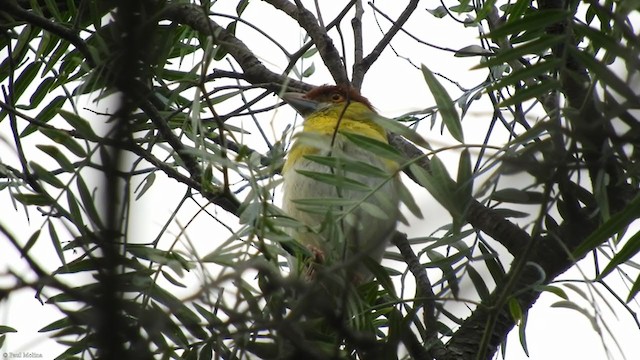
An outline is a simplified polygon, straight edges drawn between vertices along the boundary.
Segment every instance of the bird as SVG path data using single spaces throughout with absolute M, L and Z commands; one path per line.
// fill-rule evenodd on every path
M 302 131 L 295 135 L 283 167 L 283 211 L 303 225 L 290 231 L 292 237 L 309 249 L 316 267 L 327 269 L 340 270 L 355 283 L 360 284 L 370 280 L 373 276 L 365 264 L 367 258 L 380 263 L 386 248 L 394 234 L 399 216 L 398 164 L 373 152 L 356 139 L 367 140 L 373 143 L 388 144 L 386 130 L 373 120 L 378 114 L 369 101 L 350 85 L 323 85 L 304 93 L 288 92 L 281 95 L 282 99 L 303 117 Z M 307 271 L 311 278 L 315 275 L 314 267 Z

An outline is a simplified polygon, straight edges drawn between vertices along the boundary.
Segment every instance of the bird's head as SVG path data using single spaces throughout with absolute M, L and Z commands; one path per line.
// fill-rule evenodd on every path
M 343 111 L 347 103 L 350 108 L 361 108 L 362 110 L 375 112 L 370 102 L 364 97 L 354 88 L 344 85 L 324 85 L 315 88 L 306 93 L 286 92 L 281 97 L 301 115 L 306 118 L 315 113 L 330 111 L 334 110 Z

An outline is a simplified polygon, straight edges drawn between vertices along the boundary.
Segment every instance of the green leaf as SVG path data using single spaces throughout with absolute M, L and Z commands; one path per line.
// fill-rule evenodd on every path
M 74 166 L 58 148 L 59 147 L 48 145 L 36 145 L 36 147 L 54 159 L 60 165 L 61 169 L 67 172 L 74 172 L 75 168 Z
M 443 6 L 438 6 L 437 8 L 430 10 L 432 9 L 426 9 L 430 14 L 437 18 L 442 18 L 446 16 L 447 16 L 447 11 L 445 7 Z
M 558 287 L 549 285 L 541 285 L 536 287 L 536 291 L 537 290 L 541 292 L 544 291 L 552 293 L 560 297 L 565 300 L 568 300 L 568 296 L 564 290 Z
M 499 260 L 498 256 L 487 248 L 488 247 L 481 242 L 478 247 L 482 254 L 482 259 L 490 273 L 496 285 L 500 285 L 504 283 L 505 275 L 505 271 Z
M 37 240 L 41 232 L 41 230 L 39 229 L 34 233 L 32 234 L 24 246 L 22 250 L 23 255 L 24 254 L 27 254 L 28 252 L 33 246 Z
M 509 75 L 504 77 L 497 82 L 488 87 L 487 90 L 496 90 L 508 86 L 512 86 L 517 84 L 522 81 L 530 80 L 547 74 L 553 71 L 559 67 L 561 63 L 561 59 L 553 58 L 543 61 L 541 61 L 531 66 L 525 67 L 514 72 Z
M 339 189 L 347 190 L 364 191 L 370 191 L 371 189 L 369 186 L 361 182 L 346 177 L 339 174 L 334 174 L 296 169 L 296 172 L 319 182 L 325 183 L 334 186 Z
M 71 319 L 70 317 L 65 317 L 60 319 L 53 322 L 39 330 L 37 331 L 40 332 L 47 332 L 64 328 L 72 326 L 74 323 Z
M 63 106 L 67 99 L 65 96 L 60 95 L 55 98 L 36 116 L 36 120 L 37 120 L 43 123 L 46 123 L 52 119 L 57 114 L 59 109 Z M 29 123 L 21 133 L 19 137 L 23 138 L 39 129 L 40 125 Z
M 390 119 L 376 114 L 372 114 L 374 115 L 369 119 L 382 127 L 386 130 L 392 133 L 398 134 L 417 145 L 430 150 L 432 148 L 425 139 L 413 129 L 408 127 L 404 125 L 397 119 Z
M 593 328 L 596 332 L 600 333 L 600 328 L 598 324 L 597 320 L 593 315 L 589 313 L 589 311 L 581 307 L 575 303 L 571 301 L 566 301 L 562 300 L 564 301 L 559 301 L 551 305 L 552 308 L 563 308 L 575 310 L 585 316 L 590 322 Z
M 135 200 L 139 199 L 150 189 L 154 182 L 156 178 L 156 176 L 155 172 L 151 172 L 149 175 L 144 178 L 142 183 L 138 186 L 134 192 L 135 192 L 139 193 L 136 195 Z M 138 192 L 139 188 L 140 190 L 139 192 Z
M 78 175 L 76 183 L 82 204 L 85 211 L 89 218 L 95 226 L 99 229 L 103 229 L 104 227 L 100 216 L 96 208 L 94 199 L 93 198 L 82 176 Z
M 496 66 L 511 62 L 512 61 L 518 61 L 522 55 L 543 53 L 550 50 L 548 49 L 560 42 L 565 40 L 565 36 L 543 36 L 536 40 L 528 42 L 516 47 L 499 52 L 496 56 L 485 61 L 471 68 L 473 69 L 477 69 Z
M 310 65 L 303 71 L 302 76 L 303 77 L 308 77 L 314 74 L 315 72 L 315 65 L 314 63 L 310 63 L 312 64 Z
M 456 195 L 457 200 L 461 202 L 465 209 L 472 198 L 473 186 L 474 180 L 473 173 L 473 169 L 469 150 L 466 147 L 461 153 L 459 158 L 457 178 L 456 181 L 458 188 Z
M 424 217 L 420 208 L 416 202 L 414 197 L 410 190 L 404 185 L 402 181 L 398 181 L 396 186 L 400 200 L 409 210 L 416 218 L 421 219 Z
M 470 12 L 474 10 L 474 7 L 471 5 L 467 3 L 470 1 L 468 1 L 462 0 L 459 5 L 455 5 L 450 7 L 449 8 L 450 11 L 455 12 L 459 14 Z
M 99 139 L 99 138 L 92 129 L 88 121 L 84 119 L 76 114 L 60 109 L 58 112 L 65 121 L 70 125 L 82 136 L 86 139 L 95 141 Z
M 21 96 L 26 90 L 30 86 L 32 86 L 34 78 L 38 75 L 42 63 L 38 61 L 35 61 L 28 64 L 15 81 L 14 85 L 13 92 L 14 101 L 18 101 Z
M 12 196 L 19 202 L 25 205 L 46 206 L 50 205 L 54 202 L 50 197 L 42 194 L 23 194 L 19 193 Z
M 66 265 L 66 263 L 63 252 L 61 242 L 54 227 L 52 222 L 50 220 L 48 223 L 49 236 L 50 235 L 53 245 L 57 255 L 61 262 L 61 264 Z
M 633 56 L 629 49 L 608 34 L 580 23 L 574 23 L 572 26 L 576 34 L 588 38 L 595 49 L 603 48 L 613 56 L 618 58 L 627 59 L 631 56 Z
M 491 199 L 496 201 L 503 202 L 523 204 L 540 204 L 544 202 L 544 196 L 541 192 L 529 191 L 522 190 L 513 188 L 508 188 L 495 191 L 491 196 Z
M 477 23 L 484 19 L 493 11 L 496 1 L 497 0 L 486 0 L 482 5 L 482 6 L 476 13 L 476 17 L 475 22 Z
M 44 168 L 38 164 L 30 160 L 29 165 L 38 178 L 38 179 L 43 181 L 57 188 L 61 189 L 65 187 L 65 184 L 49 171 Z
M 165 305 L 174 316 L 180 321 L 182 326 L 186 327 L 192 335 L 199 339 L 206 339 L 209 337 L 200 324 L 200 318 L 192 311 L 179 299 L 165 290 L 157 286 L 153 286 L 149 294 L 153 299 Z
M 629 101 L 636 106 L 640 103 L 638 97 L 632 89 L 628 86 L 626 82 L 621 79 L 603 63 L 595 59 L 594 55 L 569 47 L 570 52 L 582 62 L 594 75 L 602 84 L 611 88 L 623 96 Z
M 519 332 L 518 330 L 521 346 L 525 354 L 529 357 L 528 344 L 527 346 L 526 335 L 526 328 L 528 317 L 528 312 L 524 311 L 526 312 L 522 313 L 522 317 L 519 326 Z
M 499 107 L 506 107 L 518 104 L 521 104 L 526 101 L 533 98 L 543 101 L 544 96 L 548 95 L 552 90 L 556 90 L 560 87 L 560 83 L 557 81 L 552 79 L 548 79 L 538 84 L 530 86 L 527 86 L 521 89 L 518 89 L 513 96 L 503 101 L 498 104 Z
M 17 330 L 11 327 L 3 325 L 0 325 L 0 334 L 10 333 L 13 332 L 17 332 Z
M 368 176 L 382 178 L 387 178 L 391 176 L 391 174 L 377 167 L 365 162 L 357 160 L 353 160 L 340 157 L 331 156 L 309 155 L 304 155 L 304 158 L 323 165 L 342 171 L 346 171 L 350 173 L 367 175 Z
M 606 221 L 580 244 L 571 254 L 577 259 L 581 258 L 589 251 L 601 244 L 614 235 L 624 231 L 629 225 L 633 221 L 640 217 L 640 195 L 637 196 L 621 211 L 612 216 Z
M 431 159 L 430 164 L 430 172 L 415 164 L 409 166 L 412 173 L 415 177 L 418 183 L 426 189 L 441 205 L 446 208 L 455 219 L 459 217 L 463 214 L 465 204 L 461 204 L 457 202 L 456 193 L 456 185 L 443 164 L 435 154 Z
M 457 298 L 459 291 L 459 286 L 458 279 L 452 265 L 467 256 L 467 254 L 460 252 L 445 257 L 441 254 L 432 250 L 426 250 L 427 255 L 431 261 L 422 265 L 429 268 L 437 268 L 443 272 L 443 276 L 446 280 L 455 298 Z
M 561 10 L 543 10 L 530 14 L 511 22 L 507 22 L 503 25 L 485 35 L 485 37 L 494 39 L 510 35 L 516 35 L 524 31 L 528 31 L 532 29 L 537 30 L 562 21 L 569 15 L 567 11 Z
M 55 79 L 54 77 L 48 77 L 40 81 L 37 89 L 33 93 L 30 98 L 29 105 L 21 108 L 28 109 L 33 109 L 37 107 L 42 101 L 49 92 L 53 83 Z
M 510 314 L 512 318 L 515 322 L 519 322 L 522 318 L 523 316 L 523 312 L 521 307 L 517 299 L 513 297 L 509 299 L 507 304 L 509 309 Z
M 421 70 L 428 86 L 435 100 L 445 125 L 453 137 L 460 142 L 464 142 L 463 132 L 460 121 L 459 115 L 455 108 L 454 103 L 444 88 L 430 70 L 425 65 L 421 65 Z
M 471 280 L 474 286 L 474 288 L 480 297 L 481 300 L 488 300 L 490 296 L 490 292 L 483 279 L 481 275 L 469 264 L 466 269 Z
M 60 144 L 64 146 L 74 154 L 79 157 L 85 158 L 87 155 L 85 151 L 69 134 L 65 132 L 60 130 L 46 129 L 42 128 L 41 132 L 55 142 Z
M 530 6 L 531 2 L 530 0 L 517 0 L 515 4 L 509 8 L 509 12 L 508 10 L 509 15 L 508 19 L 506 23 L 508 24 L 514 22 L 519 21 L 522 15 L 529 6 Z
M 355 205 L 359 203 L 359 200 L 350 199 L 337 197 L 325 197 L 321 198 L 314 198 L 294 199 L 293 202 L 299 205 L 311 206 L 327 208 L 332 207 L 350 207 Z
M 73 223 L 80 232 L 84 232 L 84 220 L 83 218 L 75 196 L 72 191 L 67 191 L 67 199 L 69 207 L 70 216 Z
M 629 292 L 629 294 L 626 300 L 627 303 L 631 301 L 637 294 L 640 290 L 640 274 L 639 274 L 632 286 Z
M 340 132 L 340 134 L 344 135 L 347 139 L 356 145 L 370 152 L 379 156 L 399 162 L 403 162 L 404 158 L 400 152 L 392 146 L 387 143 L 374 139 L 370 137 L 354 133 L 348 132 Z
M 640 232 L 638 232 L 628 239 L 622 249 L 613 257 L 609 263 L 598 277 L 598 279 L 601 279 L 608 275 L 610 272 L 617 268 L 617 266 L 625 262 L 635 256 L 640 250 Z
M 311 47 L 310 49 L 305 52 L 302 56 L 302 58 L 309 58 L 316 54 L 318 51 L 316 47 Z
M 70 45 L 70 42 L 66 40 L 61 40 L 58 46 L 54 52 L 48 60 L 45 65 L 42 76 L 45 76 L 48 72 L 52 71 L 55 66 L 59 64 L 59 59 L 64 56 L 67 50 Z

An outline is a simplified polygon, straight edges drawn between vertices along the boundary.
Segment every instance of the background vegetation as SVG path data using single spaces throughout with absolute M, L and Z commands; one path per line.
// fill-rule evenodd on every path
M 37 229 L 29 234 L 0 218 L 0 231 L 29 267 L 30 274 L 4 269 L 0 301 L 7 302 L 15 291 L 30 287 L 38 300 L 62 312 L 60 320 L 43 326 L 42 331 L 66 347 L 59 358 L 142 359 L 341 358 L 486 359 L 496 357 L 510 332 L 517 326 L 525 352 L 527 313 L 543 291 L 560 296 L 556 305 L 584 312 L 597 332 L 607 332 L 605 319 L 576 305 L 575 297 L 614 303 L 637 321 L 638 264 L 632 261 L 640 248 L 640 237 L 628 227 L 640 214 L 638 179 L 640 38 L 631 21 L 637 18 L 638 1 L 447 1 L 440 5 L 410 0 L 383 7 L 379 2 L 342 1 L 338 11 L 321 1 L 239 0 L 227 11 L 230 1 L 10 0 L 0 2 L 0 122 L 4 145 L 0 163 L 0 190 L 8 200 L 1 210 L 26 215 Z M 487 76 L 473 86 L 462 86 L 467 68 L 454 69 L 455 78 L 430 71 L 426 57 L 397 53 L 392 67 L 382 67 L 390 79 L 404 66 L 429 86 L 434 102 L 414 105 L 424 109 L 401 116 L 389 148 L 361 145 L 386 156 L 402 159 L 405 181 L 425 188 L 449 215 L 435 232 L 408 237 L 398 234 L 387 255 L 392 268 L 376 268 L 377 281 L 328 296 L 316 283 L 299 282 L 290 266 L 306 255 L 283 230 L 296 224 L 278 209 L 279 171 L 294 128 L 294 115 L 285 119 L 289 126 L 276 129 L 272 121 L 277 104 L 273 93 L 307 90 L 322 83 L 350 83 L 361 89 L 368 73 L 401 35 L 419 49 L 447 43 L 447 33 L 437 29 L 446 23 L 475 33 L 473 45 L 440 47 L 443 56 L 468 57 Z M 174 179 L 160 191 L 184 194 L 169 218 L 153 231 L 135 231 L 142 223 L 159 223 L 135 209 L 135 203 L 164 179 Z M 492 111 L 480 119 L 486 131 L 480 144 L 468 142 L 471 113 L 489 102 Z M 432 129 L 450 135 L 451 145 L 431 147 L 416 137 Z M 304 35 L 298 47 L 284 46 L 284 24 L 295 25 Z M 49 271 L 52 259 L 36 257 L 30 249 L 44 242 L 53 244 L 56 271 Z M 585 257 L 582 279 L 569 283 L 555 279 Z M 187 271 L 200 279 L 190 296 L 176 296 Z M 190 232 L 190 221 L 204 218 L 220 231 Z M 444 150 L 458 153 L 458 163 L 445 165 L 440 156 Z M 3 324 L 0 344 L 15 331 L 11 324 Z M 408 29 L 409 18 L 434 25 Z M 204 256 L 196 249 L 204 244 L 214 248 Z M 610 286 L 611 278 L 626 285 L 624 289 Z M 185 213 L 187 205 L 197 207 L 197 213 Z M 411 226 L 419 220 L 406 212 Z M 504 179 L 518 176 L 517 186 Z M 408 211 L 420 212 L 409 200 Z M 403 93 L 402 86 L 385 91 Z

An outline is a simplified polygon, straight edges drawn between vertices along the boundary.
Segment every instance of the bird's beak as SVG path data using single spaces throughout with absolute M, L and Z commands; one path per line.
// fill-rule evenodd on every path
M 311 100 L 304 98 L 305 94 L 301 93 L 291 92 L 287 92 L 282 95 L 282 99 L 295 109 L 298 113 L 304 117 L 316 111 L 320 107 L 320 103 L 316 101 Z

